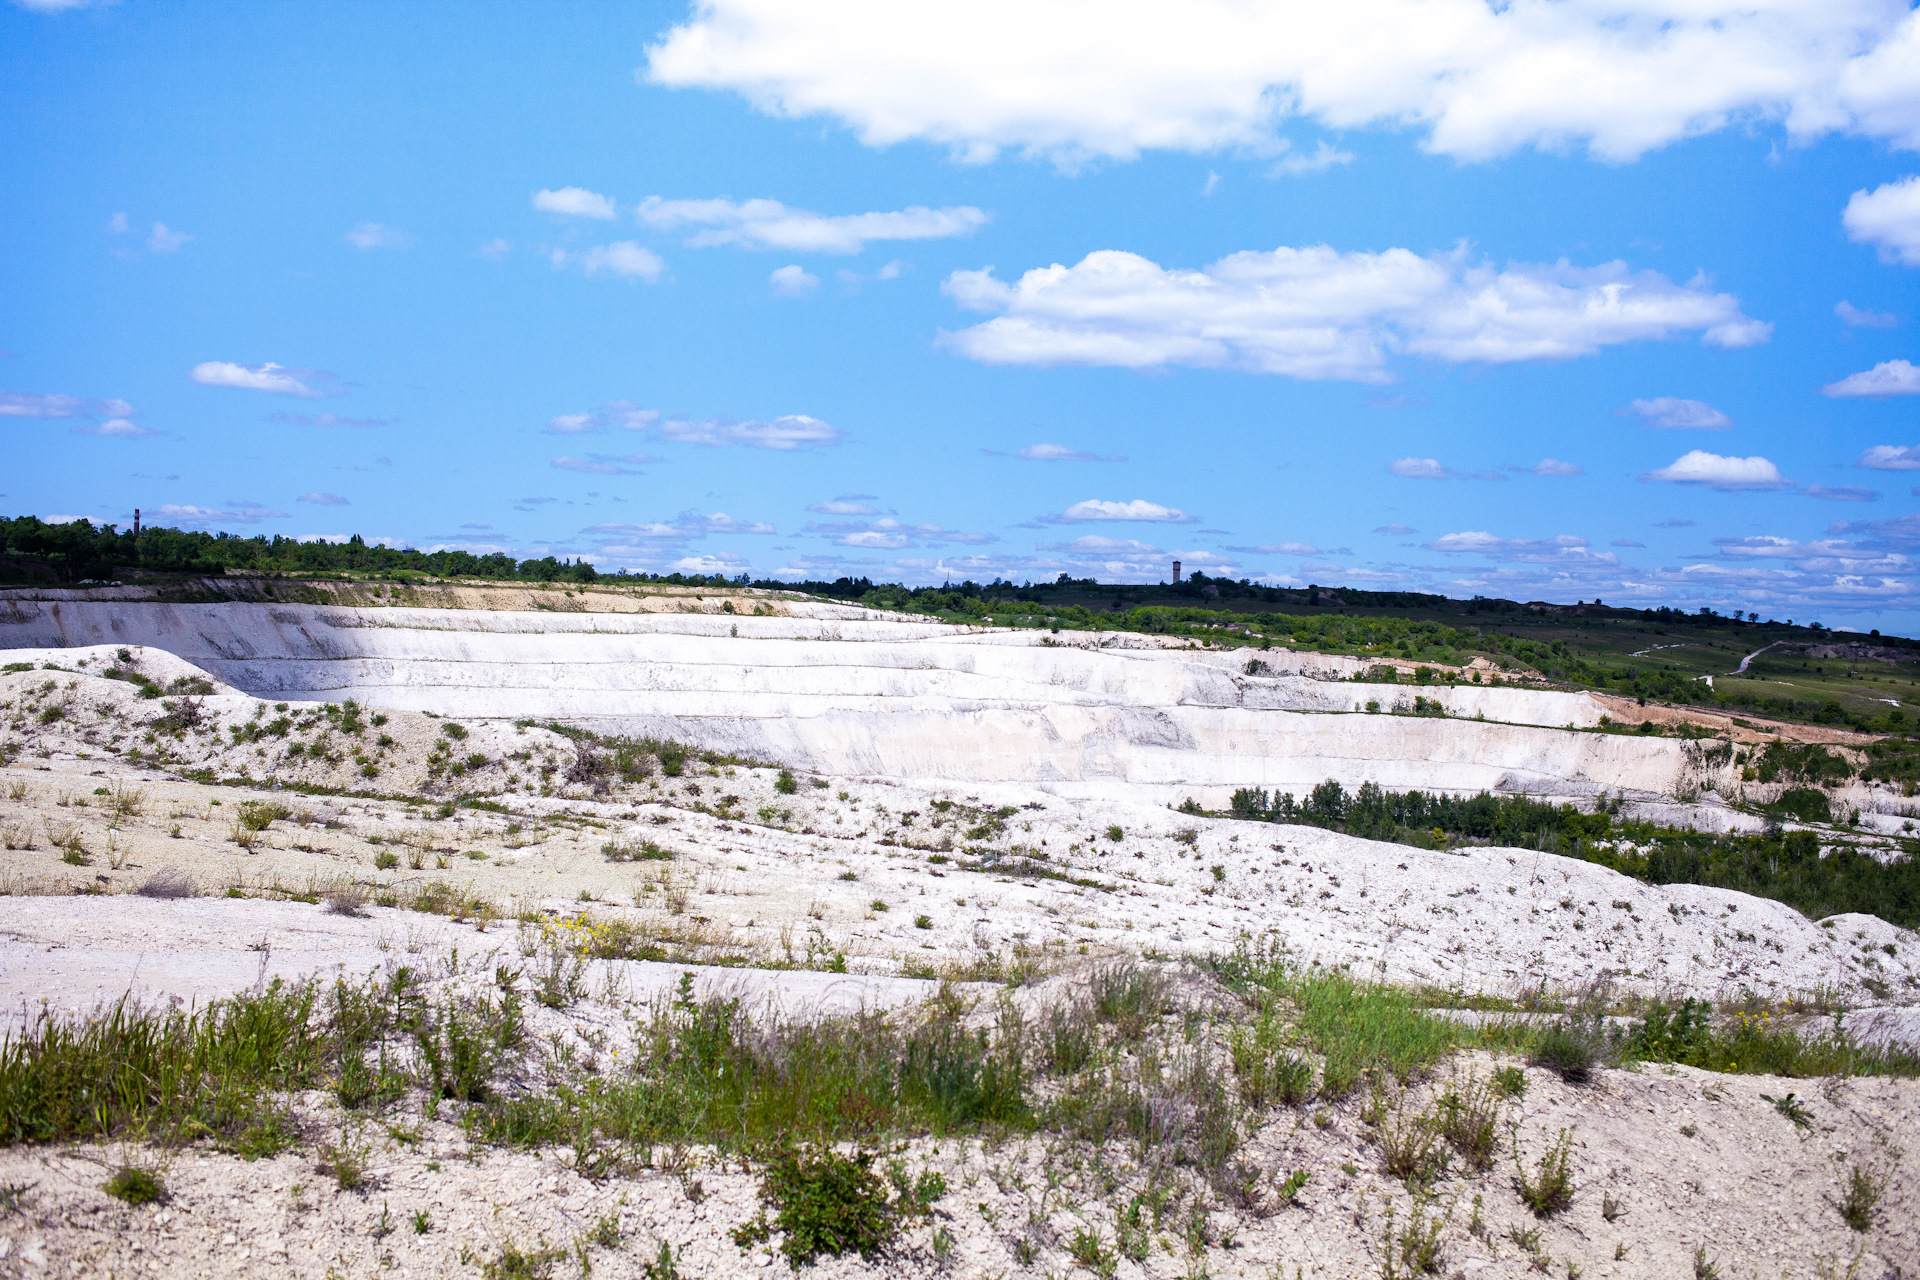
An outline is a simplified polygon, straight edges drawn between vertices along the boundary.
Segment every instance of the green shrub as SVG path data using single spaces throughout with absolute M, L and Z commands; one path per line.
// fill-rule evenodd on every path
M 773 1153 L 762 1172 L 761 1201 L 777 1215 L 770 1228 L 764 1216 L 734 1231 L 734 1240 L 744 1248 L 768 1239 L 774 1228 L 784 1235 L 780 1248 L 796 1269 L 822 1254 L 837 1256 L 851 1252 L 871 1261 L 897 1237 L 899 1226 L 897 1208 L 888 1196 L 886 1183 L 871 1169 L 876 1154 L 863 1150 L 849 1157 L 824 1146 L 805 1149 L 786 1148 Z
M 791 771 L 787 769 L 781 769 L 774 784 L 776 792 L 783 795 L 793 795 L 797 790 L 797 782 Z
M 157 1202 L 165 1198 L 166 1192 L 161 1176 L 151 1170 L 123 1165 L 104 1185 L 102 1189 L 111 1196 L 128 1204 L 137 1206 Z
M 1593 1068 L 1607 1060 L 1613 1048 L 1603 1025 L 1597 1018 L 1569 1017 L 1553 1023 L 1538 1033 L 1529 1057 L 1530 1064 L 1555 1071 L 1568 1083 L 1581 1084 L 1590 1079 Z

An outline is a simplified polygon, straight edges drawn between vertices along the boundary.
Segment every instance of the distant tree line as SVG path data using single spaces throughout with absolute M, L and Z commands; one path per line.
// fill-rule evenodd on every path
M 1233 817 L 1324 827 L 1364 838 L 1434 848 L 1466 842 L 1530 849 L 1593 861 L 1652 884 L 1690 883 L 1736 890 L 1782 902 L 1815 919 L 1846 912 L 1868 913 L 1909 929 L 1920 924 L 1920 865 L 1910 845 L 1905 856 L 1885 863 L 1847 843 L 1835 843 L 1822 855 L 1822 839 L 1816 832 L 1775 830 L 1762 835 L 1715 835 L 1620 821 L 1618 802 L 1590 812 L 1520 796 L 1454 796 L 1419 791 L 1391 792 L 1369 782 L 1350 794 L 1336 781 L 1328 779 L 1298 801 L 1290 794 L 1269 795 L 1263 788 L 1235 791 L 1230 810 Z M 1824 795 L 1808 788 L 1821 802 L 1819 817 L 1826 817 Z

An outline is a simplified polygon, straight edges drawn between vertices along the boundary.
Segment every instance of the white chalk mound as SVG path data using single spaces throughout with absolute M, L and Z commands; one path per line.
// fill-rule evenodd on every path
M 1240 786 L 1302 793 L 1326 778 L 1406 789 L 1689 800 L 1732 782 L 1725 764 L 1688 742 L 1595 733 L 1601 706 L 1585 694 L 1464 685 L 1419 691 L 1446 714 L 1409 715 L 1415 694 L 1406 686 L 1355 682 L 1366 663 L 1321 655 L 1186 648 L 1135 635 L 977 630 L 851 608 L 781 603 L 785 616 L 732 616 L 721 613 L 605 613 L 6 598 L 0 601 L 0 649 L 139 644 L 166 650 L 256 697 L 361 702 L 372 706 L 475 718 L 564 720 L 606 732 L 663 736 L 827 773 L 908 780 L 1019 784 L 1062 796 L 1174 803 L 1189 796 L 1216 809 Z

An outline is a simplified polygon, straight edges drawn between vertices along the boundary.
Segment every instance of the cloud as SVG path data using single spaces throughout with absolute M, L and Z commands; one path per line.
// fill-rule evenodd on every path
M 345 417 L 331 413 L 311 414 L 290 414 L 282 412 L 276 412 L 267 416 L 270 421 L 302 426 L 372 428 L 390 425 L 398 419 L 363 418 Z
M 1703 486 L 1721 491 L 1775 490 L 1794 488 L 1793 482 L 1782 477 L 1774 463 L 1763 457 L 1737 457 L 1723 456 L 1700 450 L 1691 450 L 1668 466 L 1641 474 L 1640 480 Z
M 1479 530 L 1447 534 L 1423 545 L 1424 549 L 1444 553 L 1470 553 L 1482 555 L 1494 560 L 1543 564 L 1575 563 L 1613 565 L 1618 561 L 1611 552 L 1594 552 L 1586 539 L 1564 534 L 1550 539 L 1507 539 Z
M 555 468 L 589 474 L 622 475 L 641 474 L 636 467 L 660 460 L 644 454 L 636 453 L 626 455 L 614 456 L 594 454 L 584 459 L 563 455 L 552 460 L 550 465 Z
M 660 439 L 717 446 L 747 446 L 782 451 L 838 444 L 843 434 L 822 420 L 806 415 L 785 415 L 769 420 L 694 419 L 668 415 L 625 401 L 613 401 L 592 412 L 559 415 L 549 420 L 542 432 L 549 434 L 584 434 L 612 428 L 654 432 Z
M 1576 464 L 1548 457 L 1531 467 L 1512 466 L 1511 470 L 1543 477 L 1576 477 L 1585 474 L 1583 468 Z
M 1920 470 L 1920 446 L 1879 445 L 1868 447 L 1854 465 L 1868 469 L 1895 471 L 1905 471 Z
M 128 215 L 124 212 L 116 212 L 110 218 L 106 228 L 111 234 L 126 234 L 130 229 Z
M 871 504 L 871 495 L 844 494 L 834 500 L 817 502 L 808 505 L 806 510 L 821 514 L 854 516 L 879 515 L 879 509 Z
M 557 270 L 576 265 L 585 275 L 594 276 L 603 272 L 616 278 L 656 283 L 665 271 L 665 262 L 651 251 L 631 241 L 620 241 L 575 252 L 556 249 L 551 252 L 550 261 Z
M 1388 463 L 1387 469 L 1390 474 L 1406 478 L 1441 480 L 1467 479 L 1493 481 L 1505 481 L 1508 477 L 1496 471 L 1459 472 L 1445 466 L 1435 459 L 1407 456 Z M 1540 474 L 1561 474 L 1543 472 Z
M 1618 163 L 1686 138 L 1756 121 L 1779 121 L 1796 141 L 1844 131 L 1920 147 L 1920 105 L 1911 89 L 1920 22 L 1906 3 L 1740 6 L 1668 0 L 1487 4 L 1474 0 L 1353 0 L 1341 5 L 1168 0 L 1095 10 L 1067 0 L 983 0 L 957 6 L 793 5 L 773 0 L 708 0 L 646 50 L 645 79 L 661 86 L 731 91 L 770 116 L 834 119 L 872 148 L 913 140 L 944 147 L 960 160 L 982 163 L 1009 149 L 1071 167 L 1095 158 L 1131 159 L 1143 150 L 1276 152 L 1289 119 L 1306 118 L 1328 128 L 1402 127 L 1416 132 L 1427 151 L 1478 161 L 1530 147 L 1559 151 L 1580 147 L 1601 160 Z
M 208 361 L 195 366 L 188 374 L 192 380 L 203 385 L 251 390 L 310 398 L 331 394 L 330 389 L 317 389 L 312 383 L 331 383 L 335 376 L 324 371 L 293 369 L 271 362 L 253 366 L 221 361 Z
M 1644 549 L 1646 544 L 1633 539 L 1621 538 L 1616 538 L 1611 543 L 1612 546 L 1620 548 L 1629 548 Z
M 1297 556 L 1315 556 L 1325 554 L 1351 555 L 1350 551 L 1343 548 L 1329 553 L 1309 544 L 1297 542 L 1280 542 L 1282 543 L 1239 546 L 1229 546 L 1223 549 L 1232 552 L 1242 554 L 1281 554 Z
M 1101 455 L 1088 451 L 1071 449 L 1057 444 L 1043 443 L 1020 448 L 1015 456 L 1023 460 L 1035 461 L 1122 462 L 1127 460 L 1125 456 L 1116 454 Z
M 1808 496 L 1826 500 L 1855 502 L 1876 501 L 1881 497 L 1880 493 L 1867 486 L 1842 486 L 1832 487 L 1815 484 L 1807 486 L 1803 492 Z
M 1842 222 L 1852 241 L 1876 245 L 1881 261 L 1912 266 L 1920 265 L 1920 174 L 1882 185 L 1869 192 L 1863 189 L 1853 193 L 1843 212 Z
M 1313 153 L 1307 154 L 1293 154 L 1289 139 L 1280 139 L 1279 144 L 1285 153 L 1269 167 L 1269 176 L 1298 176 L 1321 172 L 1333 167 L 1350 164 L 1355 157 L 1352 153 L 1335 149 L 1322 139 Z
M 692 227 L 701 228 L 687 242 L 692 247 L 732 245 L 748 249 L 848 254 L 859 253 L 873 241 L 919 241 L 969 235 L 990 220 L 990 215 L 971 205 L 936 209 L 916 205 L 899 211 L 827 216 L 788 207 L 773 199 L 752 199 L 740 203 L 725 199 L 671 200 L 651 195 L 635 209 L 640 222 L 656 230 L 669 231 Z
M 179 252 L 195 236 L 185 233 L 171 231 L 164 223 L 156 221 L 152 225 L 147 241 L 147 245 L 150 252 L 157 255 L 165 255 Z
M 1675 517 L 1655 523 L 1654 528 L 1690 528 L 1695 526 L 1695 521 L 1689 518 L 1683 518 Z
M 678 442 L 720 446 L 742 446 L 782 451 L 791 451 L 812 446 L 830 446 L 838 443 L 843 434 L 821 420 L 805 415 L 784 415 L 768 421 L 756 420 L 734 421 L 719 418 L 696 420 L 663 417 L 656 426 L 661 438 Z
M 1635 399 L 1619 413 L 1637 413 L 1647 426 L 1666 429 L 1700 429 L 1715 430 L 1730 429 L 1734 424 L 1729 416 L 1703 401 L 1665 396 L 1648 399 Z
M 391 249 L 405 248 L 412 243 L 412 238 L 401 230 L 373 222 L 361 222 L 343 235 L 344 240 L 360 250 Z
M 1373 533 L 1401 536 L 1416 534 L 1418 530 L 1403 524 L 1386 524 L 1372 529 Z
M 1089 499 L 1071 505 L 1057 517 L 1050 518 L 1062 522 L 1116 521 L 1136 522 L 1191 523 L 1195 518 L 1180 510 L 1140 499 L 1123 502 L 1094 499 Z
M 497 237 L 483 243 L 475 251 L 475 255 L 491 261 L 498 261 L 511 252 L 513 246 L 511 241 Z
M 684 512 L 673 520 L 638 523 L 604 523 L 591 526 L 584 533 L 600 537 L 647 541 L 683 541 L 705 537 L 711 534 L 771 535 L 776 532 L 774 526 L 766 522 L 738 520 L 724 512 L 702 513 L 691 511 Z
M 1854 307 L 1849 301 L 1841 300 L 1834 308 L 1835 314 L 1847 324 L 1855 327 L 1888 328 L 1898 327 L 1899 318 L 1896 314 L 1875 312 Z
M 769 279 L 772 290 L 776 296 L 795 298 L 809 295 L 819 285 L 819 278 L 795 264 L 778 268 L 770 273 Z
M 328 492 L 312 492 L 299 497 L 295 500 L 300 503 L 329 506 L 340 506 L 349 505 L 348 499 L 340 495 Z
M 567 187 L 556 190 L 541 189 L 532 195 L 532 207 L 536 210 L 568 216 L 610 220 L 617 216 L 614 201 L 610 198 L 579 187 Z
M 1822 395 L 1838 398 L 1879 397 L 1920 394 L 1920 369 L 1904 358 L 1877 363 L 1872 369 L 1851 375 L 1822 388 Z
M 829 536 L 836 545 L 879 550 L 901 549 L 909 546 L 954 544 L 977 545 L 999 541 L 994 535 L 954 531 L 932 524 L 908 524 L 889 516 L 869 521 L 816 523 L 806 526 L 806 533 Z
M 76 434 L 124 438 L 142 438 L 158 436 L 164 433 L 135 423 L 124 417 L 115 417 L 96 423 L 77 426 L 71 429 Z
M 1463 251 L 1424 257 L 1405 249 L 1344 253 L 1323 245 L 1236 253 L 1199 270 L 1168 269 L 1134 253 L 1106 250 L 1090 253 L 1076 265 L 1031 269 L 1011 285 L 994 278 L 991 269 L 952 272 L 941 290 L 967 310 L 1002 313 L 995 319 L 941 336 L 941 343 L 972 359 L 992 364 L 1112 366 L 1145 369 L 1181 366 L 1273 374 L 1302 379 L 1389 383 L 1388 356 L 1399 352 L 1451 363 L 1569 359 L 1631 341 L 1662 340 L 1698 330 L 1711 346 L 1742 347 L 1767 340 L 1772 327 L 1743 315 L 1736 297 L 1710 291 L 1701 278 L 1679 286 L 1654 271 L 1633 272 L 1622 261 L 1595 266 L 1515 264 L 1503 269 L 1470 262 Z
M 186 504 L 164 504 L 151 513 L 151 522 L 155 524 L 169 524 L 187 528 L 209 528 L 223 524 L 255 524 L 264 520 L 289 518 L 289 514 L 252 501 L 241 501 L 228 503 L 229 509 L 212 508 Z
M 132 405 L 120 399 L 90 400 L 65 395 L 10 392 L 0 391 L 0 417 L 47 418 L 102 418 L 130 416 L 136 412 Z

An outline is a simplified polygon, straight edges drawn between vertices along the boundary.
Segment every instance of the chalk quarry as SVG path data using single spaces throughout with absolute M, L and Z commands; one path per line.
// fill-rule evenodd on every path
M 1187 815 L 1183 801 L 1220 812 L 1238 787 L 1305 793 L 1319 782 L 1621 802 L 1633 813 L 1708 830 L 1758 830 L 1736 755 L 1765 729 L 1694 741 L 1602 731 L 1646 712 L 1618 700 L 1507 683 L 1377 684 L 1364 660 L 1104 633 L 968 628 L 769 593 L 254 586 L 169 602 L 140 587 L 0 593 L 0 831 L 0 1023 L 15 1035 L 41 1016 L 81 1016 L 119 1001 L 204 1003 L 269 980 L 374 976 L 401 964 L 514 954 L 528 919 L 619 918 L 657 938 L 664 960 L 592 960 L 573 1021 L 622 1027 L 691 972 L 698 989 L 805 1018 L 918 1005 L 949 979 L 989 1003 L 1010 964 L 1064 990 L 1116 956 L 1179 967 L 1253 945 L 1466 1005 L 1591 991 L 1838 1010 L 1868 1042 L 1920 1046 L 1920 936 L 1867 915 L 1812 921 L 1780 903 L 1702 886 L 1642 884 L 1598 865 L 1515 848 L 1424 850 L 1304 827 Z M 1872 1079 L 1830 1088 L 1811 1133 L 1779 1132 L 1756 1079 L 1651 1067 L 1574 1089 L 1545 1074 L 1515 1113 L 1514 1152 L 1570 1124 L 1587 1196 L 1532 1249 L 1466 1228 L 1469 1201 L 1510 1216 L 1512 1192 L 1498 1173 L 1451 1187 L 1447 1274 L 1520 1277 L 1546 1256 L 1584 1276 L 1682 1275 L 1706 1241 L 1730 1275 L 1913 1275 L 1920 1186 L 1898 1156 L 1920 1140 L 1920 1094 L 1910 1079 Z M 456 1126 L 439 1124 L 420 1142 L 380 1146 L 380 1185 L 396 1206 L 433 1205 L 448 1231 L 415 1239 L 370 1234 L 372 1199 L 347 1195 L 297 1209 L 298 1153 L 253 1165 L 210 1150 L 179 1156 L 176 1200 L 140 1211 L 106 1201 L 91 1170 L 124 1154 L 103 1144 L 0 1152 L 0 1183 L 39 1186 L 37 1207 L 0 1222 L 0 1274 L 473 1274 L 507 1239 L 558 1238 L 608 1209 L 682 1250 L 691 1275 L 759 1274 L 786 1261 L 726 1240 L 753 1205 L 752 1179 L 713 1166 L 704 1200 L 684 1195 L 684 1172 L 609 1183 L 577 1178 L 556 1154 L 469 1151 Z M 1270 1217 L 1218 1207 L 1233 1243 L 1114 1259 L 1106 1275 L 1382 1275 L 1381 1212 L 1406 1194 L 1377 1172 L 1357 1100 L 1314 1128 L 1283 1112 L 1251 1141 L 1275 1170 L 1313 1162 L 1326 1174 L 1301 1206 Z M 911 1153 L 947 1170 L 964 1249 L 940 1253 L 926 1231 L 890 1260 L 821 1262 L 818 1274 L 1094 1275 L 1066 1245 L 1077 1225 L 1111 1230 L 1120 1195 L 1075 1163 L 1025 1251 L 1005 1228 L 1066 1155 L 1037 1138 L 990 1145 L 923 1138 Z M 730 759 L 611 780 L 569 730 L 674 741 Z M 1820 1206 L 1848 1160 L 1886 1168 L 1884 1225 L 1861 1235 Z M 1899 798 L 1857 788 L 1866 831 L 1899 829 Z M 635 1250 L 593 1256 L 596 1274 L 651 1276 Z M 1602 1182 L 1633 1205 L 1622 1225 L 1602 1214 Z M 278 815 L 243 833 L 240 806 Z M 326 909 L 345 892 L 360 914 Z

